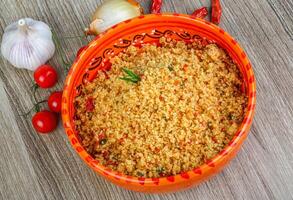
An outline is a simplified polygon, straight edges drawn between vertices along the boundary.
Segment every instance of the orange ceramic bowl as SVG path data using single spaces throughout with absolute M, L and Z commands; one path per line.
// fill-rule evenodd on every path
M 254 114 L 256 99 L 256 88 L 254 74 L 250 63 L 246 55 L 235 39 L 219 27 L 200 19 L 196 19 L 191 16 L 175 14 L 160 14 L 158 15 L 147 15 L 123 22 L 113 27 L 96 37 L 76 59 L 67 76 L 63 92 L 62 105 L 62 117 L 65 130 L 73 147 L 84 161 L 95 171 L 101 176 L 107 179 L 113 183 L 124 188 L 137 191 L 154 193 L 163 192 L 172 192 L 191 187 L 200 183 L 217 173 L 235 156 L 247 136 Z M 163 36 L 185 41 L 191 41 L 198 38 L 198 36 L 214 41 L 220 46 L 225 49 L 238 65 L 240 70 L 243 75 L 245 90 L 248 96 L 248 108 L 243 121 L 239 129 L 229 144 L 216 156 L 201 166 L 192 170 L 173 176 L 157 178 L 141 178 L 128 176 L 112 170 L 102 165 L 84 150 L 74 129 L 74 113 L 75 111 L 73 103 L 75 97 L 80 94 L 81 86 L 92 80 L 96 75 L 98 71 L 107 69 L 107 62 L 111 56 L 115 55 L 122 51 L 132 44 L 137 44 L 156 42 Z

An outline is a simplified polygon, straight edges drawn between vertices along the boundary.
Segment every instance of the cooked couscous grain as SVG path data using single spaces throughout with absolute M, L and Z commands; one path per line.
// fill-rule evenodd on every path
M 124 174 L 141 177 L 156 177 L 172 175 L 195 168 L 214 156 L 222 150 L 233 137 L 243 119 L 247 103 L 247 96 L 240 90 L 243 83 L 241 75 L 237 67 L 228 55 L 219 47 L 215 44 L 210 44 L 203 46 L 198 43 L 186 44 L 184 42 L 168 41 L 164 38 L 160 40 L 160 45 L 146 45 L 140 48 L 130 46 L 125 52 L 114 57 L 111 61 L 112 66 L 106 77 L 104 73 L 99 73 L 96 79 L 82 88 L 81 95 L 75 98 L 75 124 L 83 145 L 88 152 L 102 164 Z M 140 77 L 136 82 L 129 81 L 125 69 L 129 70 Z

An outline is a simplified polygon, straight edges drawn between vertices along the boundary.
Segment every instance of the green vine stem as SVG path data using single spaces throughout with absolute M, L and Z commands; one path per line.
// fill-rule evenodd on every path
M 38 88 L 40 87 L 35 83 L 34 83 L 32 87 L 31 85 L 31 87 L 33 91 L 33 98 L 34 102 L 38 103 L 37 102 L 36 93 Z
M 25 113 L 20 115 L 21 116 L 25 116 L 29 115 L 32 111 L 39 112 L 40 110 L 40 104 L 47 102 L 47 100 L 42 100 L 44 101 L 37 102 L 29 111 Z
M 71 65 L 70 61 L 68 60 L 65 52 L 61 45 L 61 43 L 55 31 L 52 30 L 52 37 L 56 47 L 57 53 L 61 59 L 63 65 L 65 69 L 66 73 L 68 72 Z
M 61 42 L 56 32 L 52 30 L 52 37 L 55 44 L 57 53 L 61 59 L 63 65 L 66 72 L 66 74 L 69 70 L 72 64 L 72 61 L 71 61 L 67 58 L 65 50 L 62 47 Z M 78 38 L 82 39 L 82 43 L 84 44 L 84 42 L 89 42 L 87 41 L 87 37 L 86 35 L 83 35 L 79 36 L 66 36 L 61 38 L 66 39 L 73 39 Z

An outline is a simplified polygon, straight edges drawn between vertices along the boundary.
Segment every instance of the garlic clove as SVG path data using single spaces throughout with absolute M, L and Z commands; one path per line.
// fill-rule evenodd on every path
M 52 38 L 52 34 L 50 29 L 48 25 L 40 21 L 38 21 L 28 18 L 24 18 L 10 25 L 5 28 L 2 40 L 1 47 L 1 52 L 4 58 L 8 60 L 11 64 L 18 68 L 23 68 L 31 70 L 34 70 L 41 65 L 46 63 L 54 54 L 55 50 L 55 46 Z

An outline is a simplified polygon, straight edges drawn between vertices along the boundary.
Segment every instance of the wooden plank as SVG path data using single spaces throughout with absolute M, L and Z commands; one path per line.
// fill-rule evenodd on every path
M 15 122 L 15 117 L 11 111 L 12 108 L 9 105 L 9 100 L 6 95 L 6 92 L 4 91 L 3 82 L 0 82 L 0 107 L 1 111 L 0 116 L 0 122 L 1 132 L 0 136 L 1 140 L 0 150 L 1 162 L 0 175 L 1 179 L 0 188 L 1 188 L 0 192 L 2 199 L 10 199 L 23 198 L 38 199 L 35 197 L 39 196 L 41 200 L 44 196 L 42 192 L 32 165 L 23 141 L 21 132 L 19 128 Z M 35 192 L 26 194 L 26 192 L 32 190 Z
M 250 135 L 239 154 L 224 171 L 209 181 L 189 190 L 171 194 L 150 195 L 127 191 L 111 184 L 101 178 L 85 165 L 71 147 L 60 123 L 57 131 L 50 135 L 42 136 L 35 133 L 32 128 L 30 120 L 19 116 L 32 106 L 30 87 L 32 83 L 32 72 L 15 69 L 6 61 L 0 59 L 0 154 L 2 159 L 0 165 L 0 199 L 164 199 L 168 200 L 185 199 L 293 199 L 293 193 L 293 43 L 292 39 L 293 27 L 293 1 L 262 0 L 256 1 L 252 0 L 242 1 L 222 1 L 223 7 L 223 14 L 221 27 L 235 37 L 243 47 L 251 60 L 256 75 L 258 94 L 257 111 Z M 0 5 L 0 23 L 1 37 L 5 26 L 18 19 L 27 16 L 44 21 L 49 24 L 61 36 L 67 36 L 80 35 L 90 21 L 89 17 L 96 7 L 102 1 L 90 0 L 85 1 L 79 0 L 50 0 L 46 1 L 38 0 L 1 0 Z M 166 0 L 163 7 L 163 12 L 191 13 L 195 8 L 210 5 L 210 0 L 199 1 L 193 0 L 172 1 Z M 55 88 L 48 90 L 39 90 L 37 97 L 43 99 L 47 98 L 51 91 L 62 89 L 62 83 L 65 77 L 59 60 L 56 55 L 49 63 L 56 67 L 60 76 L 60 80 Z M 67 39 L 62 42 L 69 58 L 74 57 L 76 51 L 82 45 L 82 41 L 78 39 Z M 147 13 L 150 5 L 150 1 L 139 0 Z

